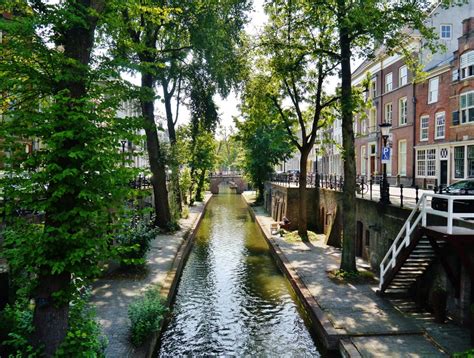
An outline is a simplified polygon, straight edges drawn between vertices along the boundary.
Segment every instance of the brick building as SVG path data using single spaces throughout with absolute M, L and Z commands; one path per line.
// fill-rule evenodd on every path
M 416 109 L 417 124 L 416 129 L 416 184 L 429 186 L 440 185 L 448 185 L 459 180 L 470 178 L 474 178 L 474 16 L 462 22 L 462 35 L 458 37 L 458 46 L 448 61 L 441 62 L 429 71 L 427 80 L 420 84 L 416 85 L 417 104 Z
M 411 35 L 413 40 L 411 46 L 414 55 L 418 56 L 428 75 L 427 79 L 420 84 L 413 84 L 413 79 L 402 55 L 388 55 L 383 48 L 379 49 L 374 59 L 364 61 L 354 72 L 352 76 L 353 86 L 359 86 L 369 76 L 371 80 L 367 94 L 373 106 L 368 110 L 366 119 L 356 120 L 354 124 L 357 174 L 368 177 L 382 174 L 382 165 L 380 155 L 382 145 L 379 124 L 387 122 L 392 124 L 388 144 L 392 149 L 391 159 L 387 166 L 388 181 L 393 185 L 397 184 L 412 185 L 416 183 L 434 186 L 441 181 L 441 169 L 443 173 L 443 181 L 447 183 L 451 182 L 449 172 L 454 170 L 446 157 L 448 147 L 444 144 L 451 138 L 456 129 L 446 126 L 452 110 L 447 107 L 458 108 L 461 102 L 452 98 L 451 91 L 462 91 L 456 82 L 463 82 L 462 86 L 466 86 L 466 81 L 456 81 L 450 87 L 452 61 L 456 61 L 456 52 L 461 43 L 465 49 L 468 43 L 462 20 L 469 14 L 474 14 L 474 0 L 460 6 L 446 8 L 438 7 L 434 9 L 427 22 L 437 31 L 441 42 L 447 48 L 446 52 L 431 53 L 422 48 L 423 40 L 415 30 Z M 468 171 L 470 150 L 466 141 L 464 152 L 464 171 Z M 456 149 L 459 163 L 461 163 L 461 149 Z M 467 127 L 458 128 L 458 137 Z M 457 107 L 452 107 L 453 103 L 457 103 Z M 467 102 L 469 95 L 464 95 Z M 474 158 L 474 148 L 471 154 Z

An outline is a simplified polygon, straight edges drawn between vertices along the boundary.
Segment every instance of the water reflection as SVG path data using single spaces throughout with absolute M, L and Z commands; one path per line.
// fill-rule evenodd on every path
M 257 226 L 252 220 L 245 203 L 240 195 L 219 195 L 212 198 L 197 234 L 196 241 L 184 270 L 178 290 L 171 320 L 162 338 L 159 356 L 193 355 L 278 356 L 296 357 L 320 356 L 300 315 L 288 282 L 281 274 L 269 255 L 267 245 Z

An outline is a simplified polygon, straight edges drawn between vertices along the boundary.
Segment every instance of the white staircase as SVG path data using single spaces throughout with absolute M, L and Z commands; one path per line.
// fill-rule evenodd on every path
M 474 218 L 474 213 L 455 213 L 453 209 L 455 200 L 474 200 L 474 196 L 458 196 L 424 193 L 403 226 L 380 265 L 380 278 L 379 289 L 381 293 L 389 293 L 403 295 L 408 294 L 409 289 L 437 258 L 436 252 L 434 248 L 442 249 L 447 241 L 427 237 L 426 231 L 427 225 L 427 215 L 430 214 L 446 218 L 446 226 L 442 227 L 442 231 L 448 235 L 452 235 L 456 230 L 456 220 L 463 220 L 463 218 Z M 431 198 L 438 198 L 443 200 L 447 200 L 447 205 L 448 211 L 441 211 L 432 209 L 430 204 Z

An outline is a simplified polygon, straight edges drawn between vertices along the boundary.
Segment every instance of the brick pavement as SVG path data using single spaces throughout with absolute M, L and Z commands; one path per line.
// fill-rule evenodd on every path
M 429 320 L 420 320 L 409 314 L 404 314 L 388 300 L 375 294 L 377 284 L 337 284 L 328 278 L 326 271 L 339 268 L 341 250 L 325 245 L 323 236 L 317 241 L 306 244 L 299 242 L 288 242 L 279 237 L 271 237 L 269 229 L 273 219 L 260 207 L 253 207 L 257 220 L 271 244 L 278 248 L 288 261 L 290 266 L 308 289 L 323 312 L 325 317 L 342 338 L 347 337 L 344 341 L 344 349 L 351 356 L 376 357 L 444 357 L 456 352 L 467 350 L 470 346 L 468 330 L 451 323 L 438 325 Z M 359 260 L 358 265 L 364 265 L 363 261 Z M 245 193 L 248 201 L 249 195 Z
M 106 278 L 97 280 L 93 287 L 92 305 L 95 306 L 98 322 L 102 325 L 102 330 L 109 342 L 105 353 L 107 357 L 139 357 L 144 355 L 143 351 L 132 346 L 129 340 L 129 331 L 128 306 L 152 284 L 163 284 L 172 266 L 176 255 L 184 240 L 199 218 L 204 208 L 204 203 L 198 203 L 190 209 L 189 218 L 180 220 L 180 230 L 173 234 L 167 235 L 159 235 L 152 241 L 150 250 L 147 255 L 147 274 L 142 278 Z M 205 202 L 211 197 L 207 195 Z

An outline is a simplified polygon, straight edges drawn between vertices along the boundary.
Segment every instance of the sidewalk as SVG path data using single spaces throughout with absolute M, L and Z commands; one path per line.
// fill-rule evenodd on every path
M 143 277 L 138 278 L 128 277 L 123 278 L 117 277 L 99 279 L 93 286 L 93 295 L 90 302 L 95 306 L 98 320 L 102 327 L 102 331 L 108 337 L 108 345 L 105 353 L 107 357 L 139 357 L 144 356 L 145 352 L 132 346 L 129 339 L 129 330 L 128 307 L 150 284 L 163 284 L 170 279 L 168 275 L 173 266 L 177 254 L 185 240 L 196 226 L 210 195 L 206 195 L 204 202 L 191 207 L 188 218 L 180 220 L 181 229 L 174 234 L 157 236 L 151 243 L 151 248 L 147 255 L 147 274 Z
M 292 272 L 297 276 L 290 279 L 294 282 L 301 281 L 303 290 L 308 292 L 315 304 L 311 305 L 319 321 L 317 329 L 323 341 L 329 342 L 340 341 L 333 349 L 340 349 L 344 355 L 352 357 L 445 357 L 455 352 L 465 351 L 470 347 L 468 330 L 450 323 L 436 324 L 428 319 L 422 319 L 403 313 L 388 300 L 375 294 L 376 284 L 337 284 L 328 278 L 327 271 L 339 268 L 341 250 L 325 245 L 321 240 L 305 244 L 301 242 L 288 242 L 279 237 L 271 237 L 269 230 L 273 219 L 260 207 L 252 207 L 257 221 L 291 276 Z M 301 295 L 307 300 L 304 291 Z M 364 265 L 360 260 L 357 265 Z M 249 202 L 249 195 L 245 197 Z

